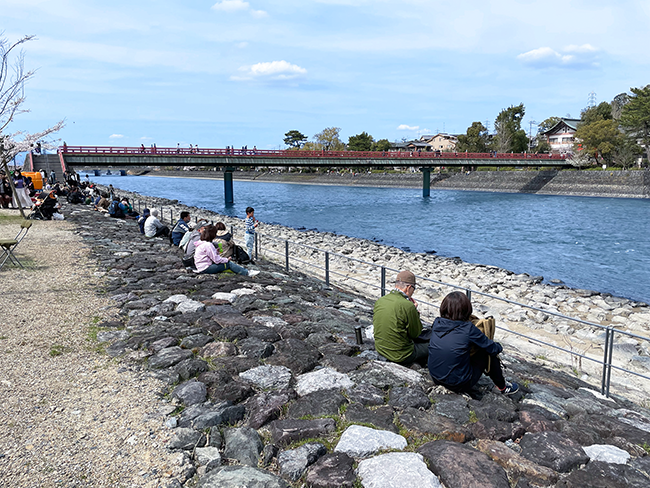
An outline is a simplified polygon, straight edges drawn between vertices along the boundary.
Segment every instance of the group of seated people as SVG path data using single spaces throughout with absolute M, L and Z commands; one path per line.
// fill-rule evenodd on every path
M 397 276 L 394 290 L 374 302 L 373 325 L 376 351 L 390 361 L 408 367 L 416 363 L 427 368 L 434 382 L 458 393 L 470 392 L 485 372 L 502 394 L 511 395 L 519 390 L 517 383 L 506 381 L 498 355 L 504 348 L 489 338 L 472 322 L 477 320 L 472 314 L 472 305 L 467 295 L 459 291 L 452 292 L 445 297 L 440 306 L 440 317 L 436 318 L 431 328 L 424 333 L 416 301 L 412 298 L 417 286 L 415 276 L 411 271 L 401 271 Z
M 237 274 L 253 277 L 259 274 L 259 270 L 248 270 L 233 261 L 235 245 L 232 235 L 228 232 L 224 223 L 220 222 L 213 225 L 204 220 L 198 221 L 194 228 L 190 228 L 190 213 L 186 211 L 181 212 L 180 217 L 171 230 L 158 219 L 158 210 L 145 208 L 142 214 L 137 220 L 142 234 L 149 238 L 162 237 L 168 237 L 171 244 L 182 249 L 184 253 L 182 260 L 184 266 L 200 274 L 215 274 L 229 270 Z

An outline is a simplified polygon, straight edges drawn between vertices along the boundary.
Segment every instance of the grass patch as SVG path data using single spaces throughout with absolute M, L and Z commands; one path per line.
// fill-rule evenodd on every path
M 640 446 L 646 451 L 646 452 L 649 456 L 650 454 L 650 444 L 649 444 L 645 442 Z
M 18 215 L 0 215 L 0 225 L 7 225 L 16 223 L 20 223 L 24 220 L 20 214 L 16 214 Z
M 51 357 L 55 357 L 63 355 L 63 354 L 71 351 L 71 348 L 64 346 L 55 344 L 50 347 L 49 354 Z
M 470 410 L 469 415 L 469 423 L 476 423 L 478 420 L 478 418 L 475 412 L 476 411 Z

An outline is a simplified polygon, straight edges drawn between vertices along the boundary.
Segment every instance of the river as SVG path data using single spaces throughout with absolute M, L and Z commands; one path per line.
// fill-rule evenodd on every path
M 436 252 L 439 256 L 458 257 L 467 262 L 497 266 L 518 273 L 544 276 L 545 280 L 560 279 L 569 287 L 589 289 L 650 303 L 650 201 L 645 199 L 626 199 L 433 190 L 429 198 L 422 198 L 420 189 L 409 189 L 330 186 L 234 181 L 235 205 L 224 205 L 224 186 L 221 180 L 140 176 L 102 176 L 91 178 L 95 182 L 148 195 L 178 200 L 184 204 L 208 209 L 222 214 L 244 218 L 246 206 L 253 206 L 258 220 L 301 229 L 309 229 L 368 239 L 414 252 Z

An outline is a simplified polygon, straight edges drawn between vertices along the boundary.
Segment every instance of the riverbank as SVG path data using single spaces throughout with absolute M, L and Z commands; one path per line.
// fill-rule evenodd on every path
M 65 205 L 66 222 L 43 223 L 70 234 L 78 250 L 87 257 L 93 273 L 72 275 L 66 283 L 57 283 L 56 294 L 73 297 L 86 314 L 94 313 L 94 299 L 113 304 L 96 323 L 99 346 L 93 353 L 113 357 L 119 373 L 155 380 L 169 402 L 166 416 L 153 416 L 149 429 L 140 434 L 137 418 L 140 404 L 122 403 L 127 390 L 107 388 L 103 396 L 90 397 L 63 426 L 49 426 L 56 436 L 57 428 L 75 428 L 74 435 L 60 443 L 82 451 L 91 467 L 76 479 L 52 478 L 67 486 L 141 486 L 104 476 L 105 461 L 93 451 L 94 436 L 125 427 L 133 428 L 123 445 L 113 446 L 116 460 L 129 464 L 130 455 L 151 452 L 142 445 L 167 426 L 165 448 L 174 461 L 173 469 L 140 471 L 140 480 L 154 478 L 160 488 L 233 488 L 250 485 L 278 488 L 303 486 L 329 488 L 409 486 L 471 488 L 509 488 L 513 486 L 603 486 L 641 488 L 650 482 L 650 462 L 643 446 L 650 444 L 650 411 L 618 395 L 606 398 L 564 366 L 506 345 L 502 360 L 506 375 L 521 384 L 521 391 L 511 396 L 500 395 L 485 377 L 470 395 L 457 395 L 433 384 L 425 368 L 408 368 L 380 361 L 369 338 L 359 345 L 354 339 L 356 326 L 370 326 L 373 298 L 348 292 L 301 273 L 261 259 L 256 267 L 262 272 L 254 278 L 234 274 L 202 275 L 187 272 L 180 263 L 180 251 L 163 239 L 144 239 L 134 222 L 114 219 L 81 205 Z M 42 447 L 37 424 L 20 412 L 7 424 L 25 445 L 25 455 Z M 88 415 L 94 408 L 107 409 L 115 404 L 126 410 L 104 426 Z M 54 454 L 52 472 L 80 471 L 62 451 Z M 70 254 L 52 244 L 53 266 L 66 263 Z M 26 335 L 0 358 L 31 346 L 31 336 Z M 39 248 L 25 248 L 19 256 L 39 262 Z M 60 360 L 77 367 L 77 357 L 65 350 Z M 55 486 L 19 477 L 19 486 Z M 78 373 L 75 379 L 92 393 L 90 380 Z M 59 401 L 68 391 L 56 390 L 50 394 Z M 27 407 L 38 409 L 41 405 L 27 397 Z M 145 390 L 140 403 L 147 405 L 151 394 Z M 70 338 L 84 339 L 83 327 Z M 2 270 L 1 279 L 18 269 Z M 22 429 L 15 429 L 11 422 L 24 422 Z
M 468 173 L 432 173 L 430 184 L 432 190 L 454 190 L 555 195 L 650 199 L 650 170 L 609 171 L 546 170 L 544 171 L 476 171 Z M 272 171 L 237 171 L 233 173 L 234 180 L 321 185 L 364 186 L 386 188 L 422 188 L 422 174 L 418 172 L 412 173 L 336 173 L 292 173 Z M 147 176 L 162 176 L 223 179 L 223 171 L 148 171 Z M 148 170 L 142 168 L 131 171 L 134 175 Z
M 579 353 L 595 361 L 602 361 L 606 327 L 648 338 L 650 334 L 650 307 L 645 303 L 588 290 L 572 289 L 560 284 L 542 283 L 544 278 L 514 273 L 497 267 L 466 263 L 457 258 L 448 258 L 422 253 L 413 253 L 367 240 L 313 231 L 301 231 L 279 225 L 262 223 L 259 229 L 262 235 L 261 249 L 265 257 L 280 263 L 285 263 L 285 240 L 292 242 L 290 249 L 292 267 L 324 279 L 324 253 L 315 249 L 322 249 L 343 257 L 330 256 L 329 265 L 332 278 L 337 285 L 372 298 L 379 297 L 380 265 L 392 270 L 409 269 L 428 282 L 422 282 L 416 298 L 423 302 L 419 311 L 431 322 L 437 315 L 437 306 L 444 296 L 456 287 L 473 290 L 472 299 L 477 310 L 486 315 L 492 315 L 503 330 L 512 332 L 502 340 L 534 355 L 546 357 L 574 368 L 586 380 L 599 385 L 602 366 L 587 359 L 583 360 L 564 352 L 532 343 L 516 334 L 531 336 L 566 350 Z M 615 347 L 622 352 L 614 356 L 614 364 L 647 376 L 650 372 L 650 342 L 617 333 Z M 244 241 L 242 220 L 201 209 L 191 208 L 166 199 L 150 197 L 124 192 L 144 205 L 157 208 L 164 207 L 166 216 L 171 210 L 176 216 L 185 209 L 195 218 L 204 218 L 210 221 L 223 221 L 228 227 L 232 226 L 238 243 Z M 616 386 L 636 398 L 644 398 L 650 389 L 647 381 L 614 372 Z M 532 308 L 515 305 L 512 300 Z M 561 316 L 572 317 L 574 321 Z

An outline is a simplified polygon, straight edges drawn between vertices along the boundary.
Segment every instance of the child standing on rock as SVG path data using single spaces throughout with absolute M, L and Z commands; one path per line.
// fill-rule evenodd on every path
M 254 208 L 250 207 L 246 208 L 245 231 L 245 243 L 249 257 L 252 263 L 253 257 L 253 253 L 255 238 L 255 229 L 258 227 L 259 223 L 254 216 Z

